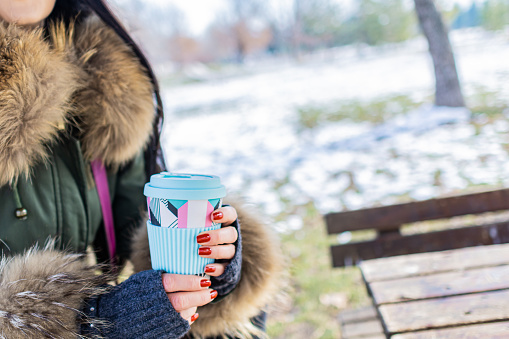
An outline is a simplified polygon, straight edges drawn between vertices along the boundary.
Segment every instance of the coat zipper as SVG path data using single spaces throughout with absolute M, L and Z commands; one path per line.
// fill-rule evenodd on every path
M 63 214 L 63 210 L 60 183 L 60 177 L 58 167 L 54 161 L 50 161 L 49 164 L 50 164 L 51 172 L 53 180 L 53 186 L 55 198 L 56 218 L 56 233 L 58 236 L 56 240 L 56 244 L 55 244 L 58 248 L 63 249 L 64 239 L 64 231 L 62 226 Z

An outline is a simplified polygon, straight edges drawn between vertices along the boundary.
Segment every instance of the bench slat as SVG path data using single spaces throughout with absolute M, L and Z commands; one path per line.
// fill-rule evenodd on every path
M 339 267 L 355 265 L 364 260 L 386 257 L 416 253 L 432 252 L 469 247 L 505 243 L 509 243 L 509 221 L 500 223 L 454 229 L 413 235 L 393 237 L 390 241 L 380 238 L 371 241 L 331 246 L 332 261 L 334 267 Z
M 509 265 L 475 269 L 459 272 L 450 272 L 420 277 L 413 277 L 387 281 L 370 283 L 370 286 L 373 298 L 378 305 L 389 303 L 404 302 L 412 300 L 433 298 L 505 289 L 509 280 Z
M 502 189 L 493 191 L 462 195 L 452 197 L 436 199 L 372 208 L 328 214 L 325 217 L 328 233 L 333 234 L 349 231 L 372 229 L 382 230 L 387 229 L 394 229 L 404 224 L 421 221 L 441 219 L 464 215 L 503 210 L 509 209 L 509 189 Z
M 354 309 L 345 310 L 340 313 L 339 318 L 342 336 L 343 339 L 378 339 L 380 338 L 385 339 L 382 326 L 377 314 L 376 308 L 372 305 L 370 306 Z
M 376 259 L 364 262 L 360 265 L 364 279 L 370 283 L 378 281 L 392 280 L 415 276 L 420 276 L 458 270 L 466 270 L 474 268 L 498 266 L 507 264 L 507 258 L 509 258 L 509 247 L 505 245 L 492 245 L 488 247 L 479 246 L 477 247 L 466 248 L 460 252 L 454 251 L 433 252 L 424 254 L 418 254 L 380 259 Z M 382 266 L 378 263 L 383 261 Z
M 379 308 L 386 325 L 389 333 L 396 333 L 407 332 L 424 329 L 430 329 L 479 323 L 496 320 L 509 320 L 509 309 L 507 306 L 509 302 L 509 290 L 502 290 L 470 295 L 454 296 L 443 299 L 434 299 L 382 305 Z
M 339 316 L 339 320 L 341 324 L 360 322 L 377 318 L 376 310 L 374 306 L 369 306 L 356 309 L 348 309 L 341 312 Z
M 462 338 L 463 339 L 477 339 L 481 338 L 498 339 L 507 339 L 509 332 L 509 322 L 501 322 L 464 326 L 460 327 L 437 330 L 422 331 L 418 332 L 395 335 L 390 338 L 393 339 L 427 339 L 431 338 L 452 339 Z
M 383 335 L 383 329 L 381 324 L 378 319 L 373 319 L 368 321 L 363 322 L 346 324 L 342 326 L 342 334 L 343 338 L 356 338 L 361 337 L 363 338 L 367 336 L 379 335 Z

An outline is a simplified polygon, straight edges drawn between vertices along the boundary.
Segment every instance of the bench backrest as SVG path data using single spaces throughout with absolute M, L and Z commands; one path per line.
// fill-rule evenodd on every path
M 443 219 L 459 216 L 505 210 L 509 210 L 509 188 L 491 191 L 394 205 L 327 214 L 325 218 L 329 234 L 370 229 L 376 229 L 378 236 L 375 240 L 339 245 L 335 245 L 331 247 L 333 263 L 335 267 L 354 265 L 362 260 L 406 254 L 437 251 L 458 248 L 509 242 L 509 221 L 486 225 L 480 225 L 419 234 L 406 236 L 400 234 L 399 229 L 403 225 L 421 221 Z

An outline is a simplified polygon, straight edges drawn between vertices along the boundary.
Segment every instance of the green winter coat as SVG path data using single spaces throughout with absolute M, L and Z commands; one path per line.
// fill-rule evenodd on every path
M 19 193 L 19 206 L 12 187 L 5 185 L 0 189 L 0 231 L 1 247 L 4 254 L 14 255 L 21 252 L 37 243 L 41 244 L 41 239 L 56 239 L 57 248 L 71 250 L 75 252 L 84 252 L 94 239 L 98 239 L 99 246 L 103 245 L 103 235 L 101 207 L 89 164 L 83 157 L 79 140 L 69 136 L 61 136 L 60 141 L 53 146 L 51 155 L 46 164 L 40 164 L 35 167 L 29 179 L 20 179 L 16 186 Z M 140 214 L 144 204 L 143 187 L 145 179 L 143 156 L 139 156 L 117 171 L 110 171 L 108 179 L 112 203 L 117 241 L 117 253 L 125 259 L 129 253 L 129 240 L 135 226 L 139 224 Z M 26 219 L 17 218 L 15 212 L 18 207 L 26 208 L 28 214 Z

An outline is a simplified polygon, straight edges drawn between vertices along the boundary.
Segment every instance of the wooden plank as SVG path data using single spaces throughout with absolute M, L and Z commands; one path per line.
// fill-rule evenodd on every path
M 377 335 L 383 335 L 383 329 L 380 320 L 375 319 L 370 321 L 362 322 L 345 324 L 342 328 L 342 336 L 345 338 L 356 338 Z
M 459 272 L 450 272 L 419 277 L 420 276 L 395 280 L 376 282 L 371 283 L 369 286 L 374 300 L 377 305 L 389 303 L 402 302 L 413 300 L 433 298 L 463 294 L 483 292 L 509 288 L 509 265 L 476 269 Z
M 416 301 L 394 304 L 387 304 L 379 307 L 380 312 L 387 330 L 391 334 L 419 330 L 430 329 L 496 321 L 509 320 L 509 290 L 503 290 L 467 295 L 436 299 Z
M 497 322 L 495 323 L 481 324 L 464 326 L 444 329 L 436 330 L 422 331 L 395 335 L 390 338 L 393 339 L 428 339 L 432 338 L 451 339 L 455 339 L 459 338 L 466 339 L 477 339 L 481 338 L 496 339 L 505 339 L 509 338 L 509 322 Z
M 347 231 L 369 229 L 394 229 L 395 226 L 419 221 L 440 219 L 463 215 L 474 214 L 509 209 L 509 189 L 501 189 L 492 191 L 462 195 L 458 196 L 401 204 L 343 212 L 327 214 L 325 217 L 328 233 L 333 234 Z
M 363 260 L 409 254 L 439 251 L 484 245 L 507 243 L 509 242 L 509 222 L 504 222 L 493 224 L 461 228 L 406 236 L 395 237 L 388 241 L 385 239 L 376 239 L 372 241 L 331 246 L 331 254 L 334 267 L 340 267 L 358 264 Z
M 368 306 L 360 308 L 356 309 L 352 309 L 343 311 L 339 314 L 339 320 L 341 324 L 349 323 L 362 322 L 368 320 L 377 319 L 377 312 L 375 306 Z
M 429 253 L 415 254 L 386 258 L 376 259 L 362 262 L 360 266 L 364 279 L 368 282 L 382 281 L 422 275 L 481 267 L 507 264 L 509 256 L 509 244 L 502 244 L 498 245 L 483 246 Z

